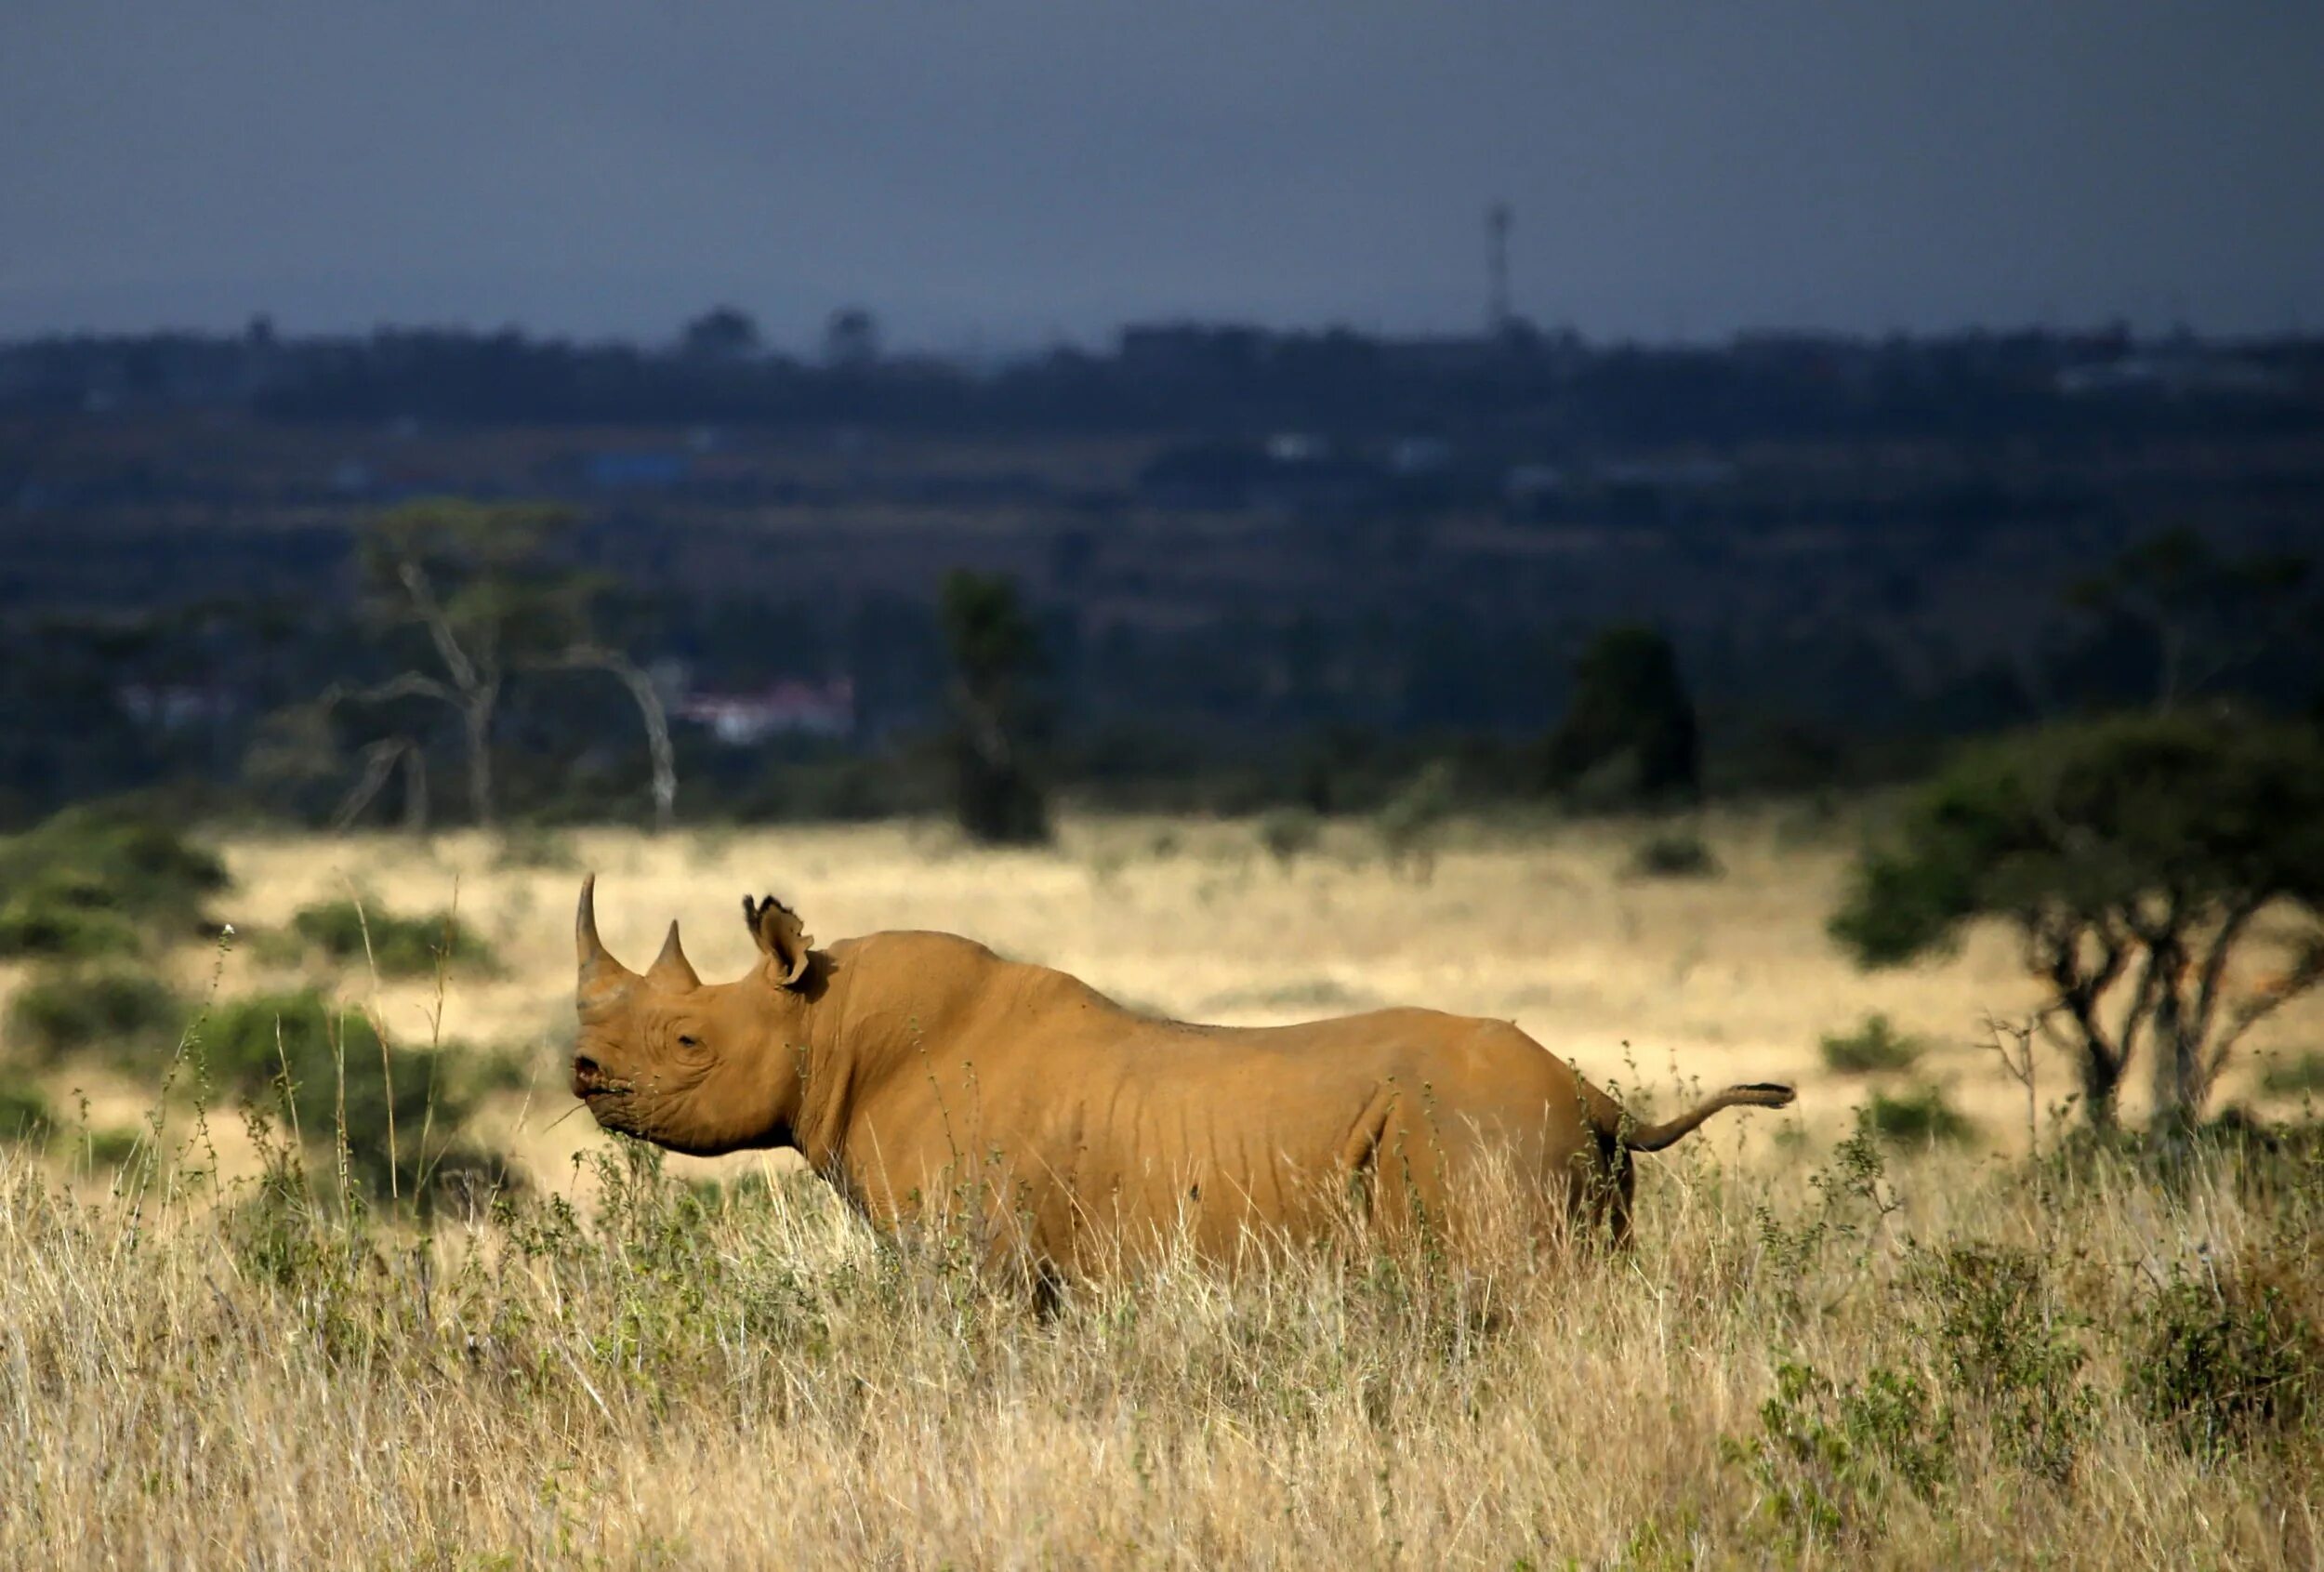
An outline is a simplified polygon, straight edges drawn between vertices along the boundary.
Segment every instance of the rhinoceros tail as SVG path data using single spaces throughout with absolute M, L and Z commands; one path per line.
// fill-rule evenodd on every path
M 1733 1086 L 1710 1097 L 1682 1115 L 1657 1124 L 1621 1130 L 1618 1140 L 1627 1150 L 1650 1152 L 1664 1149 L 1688 1134 L 1718 1112 L 1733 1106 L 1787 1107 L 1796 1095 L 1791 1086 L 1776 1083 L 1750 1083 Z

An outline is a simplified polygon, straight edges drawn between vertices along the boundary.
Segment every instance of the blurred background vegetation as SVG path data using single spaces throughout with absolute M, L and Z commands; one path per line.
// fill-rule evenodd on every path
M 1458 802 L 1545 799 L 1584 811 L 1850 791 L 1925 773 L 1952 739 L 2118 708 L 2217 704 L 2310 718 L 2324 689 L 2324 626 L 2305 555 L 2324 501 L 2324 341 L 2297 336 L 2229 343 L 2102 329 L 1882 339 L 1782 334 L 1649 350 L 1505 322 L 1492 334 L 1427 339 L 1191 324 L 1129 326 L 1105 350 L 1055 350 L 987 369 L 888 352 L 868 312 L 839 312 L 821 362 L 772 352 L 747 316 L 724 307 L 687 324 L 670 346 L 586 347 L 517 334 L 386 331 L 358 339 L 247 335 L 47 338 L 0 346 L 0 820 L 22 827 L 73 801 L 157 787 L 205 812 L 314 825 L 830 819 L 952 810 L 979 837 L 1037 839 L 1050 797 L 1095 807 L 1343 814 L 1385 809 L 1429 766 Z
M 1260 853 L 1287 877 L 1351 822 L 1393 878 L 1426 885 L 1459 817 L 1623 815 L 1629 880 L 1719 879 L 1703 811 L 1775 799 L 1802 823 L 1870 833 L 1829 935 L 1870 969 L 1943 953 L 1979 922 L 2007 929 L 2043 999 L 2038 1031 L 2077 1067 L 2081 1121 L 2104 1135 L 2133 1071 L 2148 1076 L 2159 1129 L 2199 1129 L 2243 1036 L 2324 975 L 2324 595 L 2306 556 L 2324 501 L 2324 339 L 2139 338 L 2124 328 L 1881 339 L 1766 334 L 1687 349 L 1598 345 L 1508 318 L 1483 335 L 1419 339 L 1183 324 L 1129 326 L 1107 350 L 1060 350 L 979 370 L 888 351 L 869 312 L 836 313 L 820 362 L 773 352 L 746 314 L 719 307 L 661 346 L 587 348 L 508 332 L 57 337 L 0 346 L 0 951 L 33 967 L 11 998 L 10 1041 L 33 1059 L 205 1042 L 204 1073 L 257 1098 L 272 1074 L 299 1090 L 351 1047 L 393 1084 L 363 1119 L 456 1117 L 473 1089 L 444 1084 L 413 1105 L 374 1024 L 330 1003 L 344 978 L 492 973 L 493 946 L 451 910 L 397 912 L 352 886 L 245 940 L 282 988 L 271 1069 L 246 999 L 205 1024 L 159 959 L 206 936 L 225 868 L 185 830 L 493 829 L 505 865 L 561 862 L 560 828 L 947 816 L 971 842 L 1042 845 L 1068 811 L 1247 815 Z M 1822 1041 L 1829 1068 L 1870 1078 L 1876 1124 L 1903 1139 L 1961 1133 L 1934 1087 L 1903 1084 L 1920 1046 L 1879 1015 Z

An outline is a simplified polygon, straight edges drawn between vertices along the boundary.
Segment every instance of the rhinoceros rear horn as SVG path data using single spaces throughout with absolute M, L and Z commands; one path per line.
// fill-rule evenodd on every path
M 649 982 L 663 989 L 676 991 L 692 991 L 701 986 L 701 981 L 683 954 L 678 923 L 674 920 L 670 926 L 664 946 L 646 975 Z
M 631 975 L 604 947 L 599 936 L 594 908 L 594 873 L 586 876 L 580 891 L 576 918 L 576 947 L 579 989 L 585 993 L 601 993 L 631 980 Z

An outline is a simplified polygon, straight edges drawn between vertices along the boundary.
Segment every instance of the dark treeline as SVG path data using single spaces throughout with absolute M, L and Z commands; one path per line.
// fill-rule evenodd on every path
M 519 331 L 383 329 L 363 337 L 279 337 L 262 319 L 243 334 L 45 337 L 0 347 L 0 409 L 57 412 L 230 406 L 288 420 L 416 419 L 484 424 L 863 423 L 926 430 L 1250 431 L 1292 423 L 1352 433 L 1472 429 L 1504 420 L 1578 443 L 1649 443 L 2133 432 L 2324 427 L 2324 341 L 2290 337 L 2220 348 L 2182 337 L 2139 341 L 2128 330 L 1978 332 L 1878 340 L 1802 333 L 1748 336 L 1720 347 L 1598 346 L 1519 324 L 1494 337 L 1380 338 L 1343 329 L 1299 332 L 1195 324 L 1129 327 L 1103 352 L 1063 346 L 982 371 L 923 356 L 883 356 L 876 324 L 861 311 L 838 314 L 817 361 L 767 351 L 748 318 L 726 309 L 699 318 L 665 349 L 530 337 Z
M 2324 341 L 2139 340 L 2120 330 L 1872 340 L 1762 335 L 1711 349 L 1590 345 L 1563 333 L 1411 340 L 1202 325 L 1129 328 L 1103 353 L 1063 349 L 986 371 L 885 352 L 868 314 L 839 312 L 812 361 L 769 352 L 747 317 L 720 310 L 657 350 L 455 331 L 300 340 L 273 334 L 44 339 L 0 348 L 0 816 L 21 821 L 73 799 L 159 786 L 312 822 L 470 815 L 473 725 L 491 750 L 493 800 L 513 816 L 650 815 L 676 773 L 682 813 L 859 814 L 943 806 L 965 770 L 1015 826 L 1018 775 L 1117 803 L 1346 812 L 1379 807 L 1434 760 L 1462 790 L 1604 802 L 1723 790 L 1812 791 L 1913 771 L 1946 739 L 2102 708 L 2233 697 L 2305 715 L 2324 690 L 2324 616 L 2302 563 L 2324 510 Z M 383 522 L 450 496 L 523 527 L 451 574 L 483 605 L 523 585 L 554 596 L 556 634 L 510 629 L 507 668 L 449 704 L 429 685 L 462 686 L 378 545 Z M 1621 702 L 1576 693 L 1615 651 L 1624 693 L 1661 694 L 1649 760 L 1577 758 L 1574 737 L 1630 726 Z M 997 680 L 942 591 L 956 568 L 1008 588 L 970 623 L 1023 630 L 1024 668 Z M 656 767 L 640 684 L 666 707 L 670 760 Z

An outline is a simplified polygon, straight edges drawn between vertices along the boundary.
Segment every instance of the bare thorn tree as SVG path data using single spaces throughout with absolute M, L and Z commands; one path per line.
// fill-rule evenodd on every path
M 678 786 L 674 754 L 666 710 L 659 693 L 649 673 L 620 651 L 594 643 L 578 643 L 537 662 L 542 669 L 595 669 L 610 674 L 625 687 L 636 707 L 647 738 L 656 832 L 666 832 L 674 826 Z
M 2307 560 L 2286 552 L 2223 557 L 2195 529 L 2180 527 L 2163 531 L 2129 548 L 2103 572 L 2070 588 L 2067 604 L 2102 619 L 2112 619 L 2139 630 L 2152 646 L 2155 667 L 2154 708 L 2165 712 L 2184 705 L 2233 671 L 2265 660 L 2269 650 L 2315 610 Z
M 407 834 L 425 834 L 429 817 L 428 780 L 423 748 L 409 735 L 397 735 L 375 741 L 364 748 L 363 773 L 331 816 L 330 826 L 335 833 L 344 831 L 359 818 L 389 781 L 400 763 L 404 775 L 403 826 Z
M 667 828 L 675 819 L 676 762 L 664 707 L 647 672 L 592 631 L 592 612 L 601 588 L 589 576 L 556 563 L 545 548 L 565 516 L 552 508 L 441 499 L 410 504 L 376 517 L 365 527 L 363 548 L 371 617 L 387 633 L 403 629 L 411 667 L 366 687 L 336 684 L 323 695 L 324 707 L 383 705 L 416 697 L 451 710 L 460 732 L 470 817 L 487 828 L 496 820 L 492 733 L 510 680 L 517 674 L 591 668 L 612 675 L 631 694 L 647 737 L 656 827 Z M 364 774 L 341 808 L 346 816 L 360 813 L 400 760 L 422 781 L 418 741 L 406 731 L 401 750 L 383 741 L 366 752 Z

